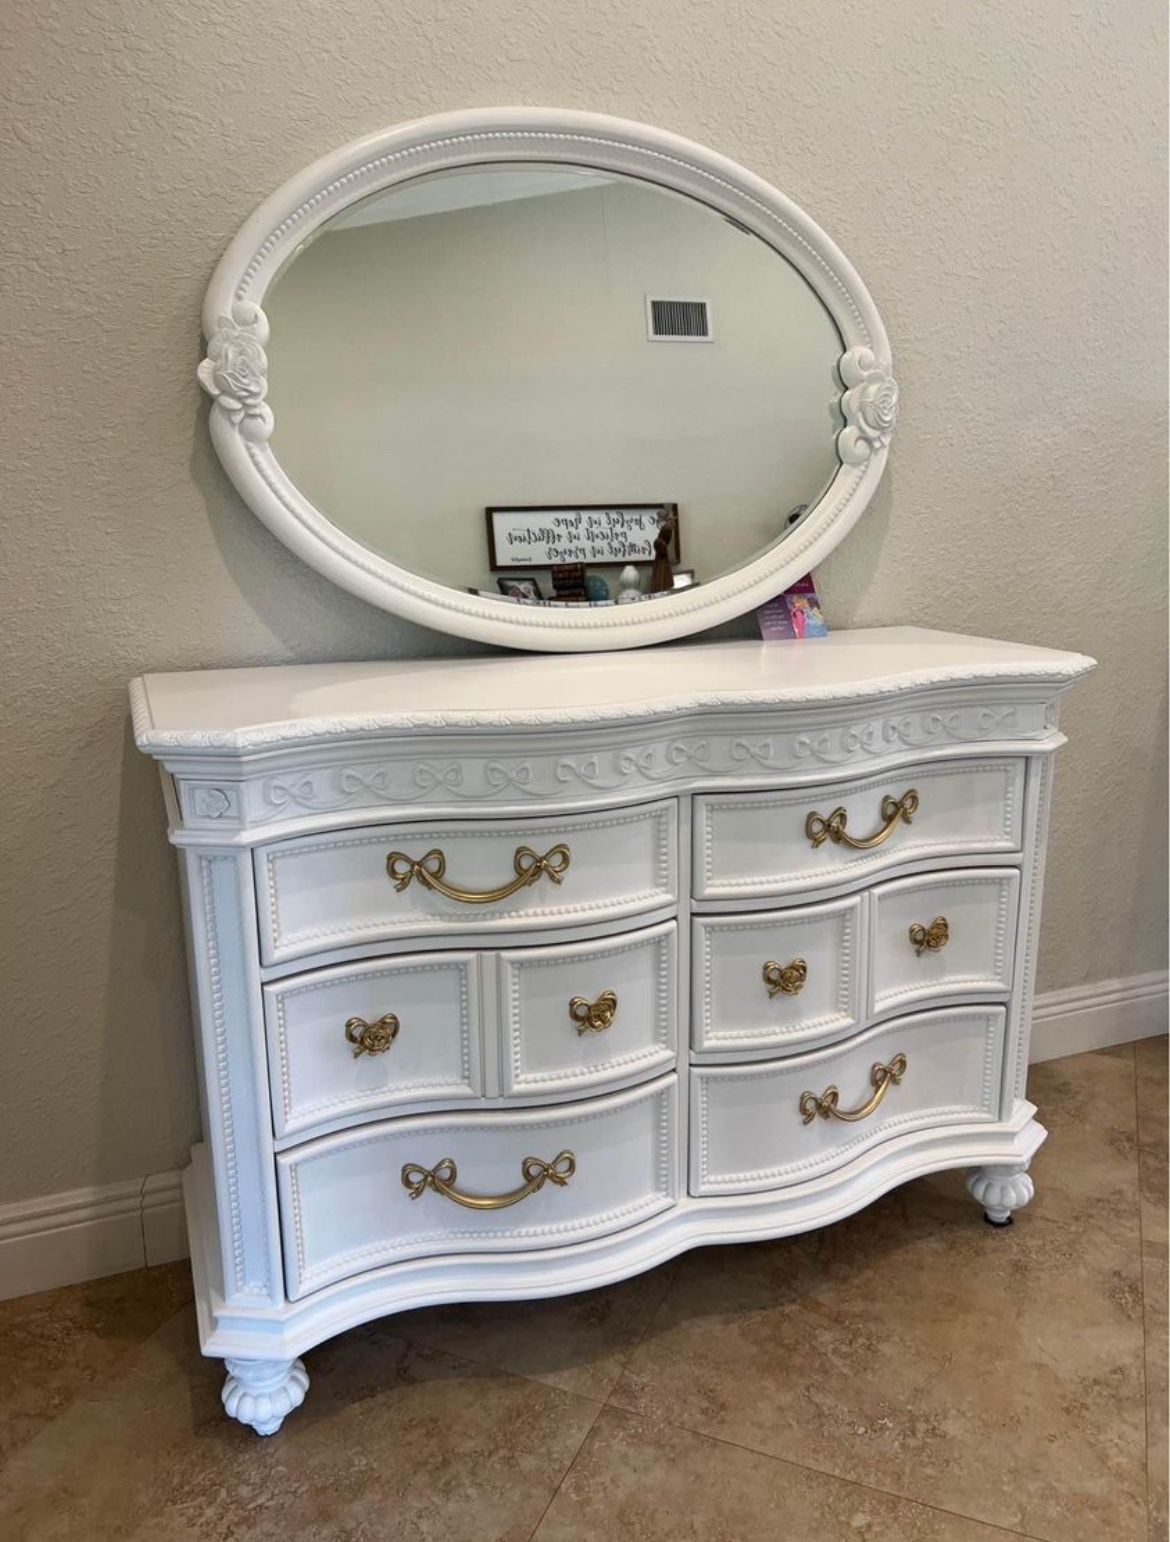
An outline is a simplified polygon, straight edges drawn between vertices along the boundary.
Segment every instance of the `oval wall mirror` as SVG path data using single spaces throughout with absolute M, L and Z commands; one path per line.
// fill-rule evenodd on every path
M 820 561 L 859 517 L 883 470 L 897 406 L 887 341 L 870 297 L 847 261 L 812 221 L 772 187 L 707 149 L 649 127 L 587 114 L 496 108 L 421 120 L 349 146 L 296 177 L 256 212 L 218 266 L 204 310 L 207 355 L 200 367 L 215 445 L 241 495 L 282 540 L 334 581 L 375 603 L 433 627 L 503 645 L 544 650 L 612 649 L 657 642 L 706 628 L 768 600 Z

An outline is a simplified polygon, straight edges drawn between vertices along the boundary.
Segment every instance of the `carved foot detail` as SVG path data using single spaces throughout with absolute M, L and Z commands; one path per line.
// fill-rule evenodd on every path
M 967 1188 L 976 1201 L 983 1206 L 986 1220 L 993 1225 L 1003 1227 L 1011 1224 L 1013 1210 L 1025 1207 L 1034 1196 L 1034 1185 L 1027 1171 L 1027 1163 L 1005 1166 L 985 1166 L 972 1170 L 967 1179 Z
M 252 1427 L 261 1437 L 274 1434 L 280 1427 L 285 1417 L 303 1403 L 310 1377 L 300 1359 L 267 1361 L 227 1358 L 225 1362 L 227 1375 L 221 1395 L 224 1408 L 229 1416 Z

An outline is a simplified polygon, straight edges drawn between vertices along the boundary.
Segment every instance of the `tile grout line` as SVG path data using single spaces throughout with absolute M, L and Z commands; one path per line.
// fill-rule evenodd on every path
M 772 1462 L 776 1462 L 903 1503 L 916 1505 L 946 1517 L 966 1520 L 1027 1542 L 1058 1542 L 1053 1538 L 1045 1538 L 959 1511 L 950 1510 L 907 1494 L 902 1494 L 752 1447 L 663 1418 L 663 1423 L 703 1440 L 709 1440 Z M 673 1268 L 672 1277 L 637 1340 L 626 1354 L 604 1399 L 597 1402 L 596 1411 L 579 1445 L 542 1512 L 527 1542 L 534 1542 L 547 1514 L 575 1466 L 602 1411 L 609 1408 L 619 1413 L 639 1418 L 648 1417 L 612 1400 L 623 1375 L 660 1318 L 688 1255 L 682 1254 L 663 1266 Z M 453 1351 L 447 1349 L 441 1351 L 483 1368 L 563 1391 L 554 1384 L 523 1372 L 513 1372 L 486 1360 L 480 1360 L 465 1350 Z M 1030 1223 L 1049 1221 L 1060 1230 L 1084 1229 L 1082 1225 L 1050 1216 L 1036 1215 L 1028 1218 Z M 1148 1403 L 1143 1410 L 1147 1428 L 1145 1471 L 1147 1512 L 1149 1503 Z M 1134 1054 L 1135 1095 L 1135 1131 L 1137 1127 L 1137 1058 Z M 1145 1384 L 1145 1328 L 1143 1311 L 1143 1388 Z M 424 1339 L 414 1339 L 421 1347 L 440 1348 Z M 569 1393 L 585 1402 L 594 1401 L 587 1394 Z M 956 1206 L 966 1206 L 966 1201 L 956 1199 L 948 1202 Z M 1143 1307 L 1144 1303 L 1144 1261 L 1138 1258 L 1143 1270 Z M 1139 1240 L 1141 1235 L 1139 1203 Z
M 865 1491 L 876 1493 L 900 1502 L 919 1505 L 935 1513 L 953 1518 L 969 1520 L 977 1524 L 993 1526 L 997 1524 L 986 1521 L 890 1491 L 854 1479 L 844 1478 L 836 1474 L 750 1447 L 664 1418 L 664 1423 L 671 1427 L 703 1439 L 762 1458 L 767 1461 L 775 1462 L 822 1477 L 827 1477 Z M 603 1406 L 625 1415 L 641 1418 L 645 1416 L 614 1402 L 613 1397 L 622 1375 L 646 1339 L 663 1310 L 676 1282 L 677 1273 L 681 1271 L 682 1264 L 681 1259 L 676 1272 L 638 1341 L 627 1357 L 622 1370 L 615 1379 Z M 1015 1528 L 996 1527 L 1007 1535 L 1021 1538 L 1023 1542 L 1056 1542 L 1056 1539 L 1036 1538 Z M 576 1461 L 576 1457 L 561 1482 L 563 1484 Z M 528 1541 L 535 1542 L 536 1532 Z
M 1001 1531 L 1007 1536 L 1020 1538 L 1022 1542 L 1059 1542 L 1058 1538 L 1045 1538 L 959 1511 L 951 1510 L 907 1494 L 901 1494 L 857 1479 L 847 1478 L 836 1473 L 764 1451 L 756 1447 L 742 1445 L 735 1441 L 664 1418 L 661 1422 L 684 1433 L 759 1457 L 839 1482 L 901 1502 L 920 1506 L 937 1514 L 966 1521 Z M 623 1370 L 628 1366 L 646 1339 L 663 1310 L 676 1282 L 677 1272 L 681 1271 L 682 1263 L 680 1259 L 679 1268 L 664 1294 L 637 1343 L 627 1356 Z M 613 1396 L 622 1375 L 620 1371 L 605 1400 L 604 1407 L 637 1418 L 650 1417 L 613 1401 Z M 1072 1223 L 1062 1222 L 1051 1217 L 1037 1215 L 1029 1218 L 1030 1224 L 1047 1221 L 1059 1228 L 1071 1227 Z M 1147 1496 L 1146 1507 L 1148 1512 L 1149 1502 L 1148 1437 L 1147 1435 L 1145 1465 Z M 1143 1311 L 1143 1387 L 1145 1374 L 1145 1356 L 1144 1315 Z M 962 1205 L 963 1201 L 956 1200 L 950 1202 L 956 1205 Z M 1136 1124 L 1136 1084 L 1135 1080 L 1135 1128 Z M 1148 1401 L 1146 1407 L 1146 1417 L 1148 1420 Z M 528 1542 L 534 1542 L 535 1534 Z M 1140 1217 L 1139 1213 L 1139 1237 L 1140 1233 Z
M 581 1441 L 561 1476 L 557 1482 L 532 1531 L 529 1535 L 528 1542 L 534 1542 L 540 1529 L 552 1506 L 577 1462 L 601 1413 L 605 1408 L 605 1403 L 598 1403 L 592 1420 L 583 1434 Z
M 607 1393 L 604 1403 L 605 1407 L 621 1408 L 612 1402 L 613 1395 L 634 1358 L 648 1337 L 662 1312 L 671 1293 L 688 1254 L 675 1255 L 668 1266 L 672 1268 L 671 1277 L 658 1303 L 649 1315 L 644 1329 L 624 1359 Z
M 680 1265 L 679 1259 L 674 1259 L 665 1267 L 673 1267 L 671 1277 L 655 1309 L 650 1313 L 646 1324 L 636 1342 L 625 1356 L 603 1401 L 599 1404 L 597 1411 L 578 1448 L 549 1499 L 527 1542 L 534 1542 L 548 1513 L 576 1464 L 601 1413 L 612 1406 L 610 1399 L 626 1368 L 648 1335 L 674 1285 Z
M 1056 1538 L 1045 1538 L 959 1511 L 949 1509 L 909 1495 L 903 1494 L 785 1457 L 780 1456 L 664 1418 L 660 1421 L 671 1428 L 707 1441 L 785 1466 L 906 1504 L 912 1505 L 952 1519 L 960 1519 L 1019 1539 L 1023 1542 L 1061 1542 Z M 651 1422 L 650 1417 L 619 1405 L 607 1403 L 614 1411 Z

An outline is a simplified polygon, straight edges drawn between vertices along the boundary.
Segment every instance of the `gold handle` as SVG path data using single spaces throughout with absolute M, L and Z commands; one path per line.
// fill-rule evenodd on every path
M 946 947 L 949 941 L 949 924 L 946 917 L 938 916 L 927 926 L 917 923 L 912 924 L 909 929 L 909 939 L 919 956 L 926 950 L 937 952 Z
M 899 798 L 888 795 L 883 798 L 881 806 L 882 827 L 873 835 L 865 838 L 855 838 L 847 833 L 847 810 L 839 806 L 826 819 L 815 812 L 808 813 L 804 832 L 815 850 L 827 840 L 859 850 L 875 848 L 885 843 L 892 835 L 900 822 L 910 824 L 919 806 L 919 795 L 915 789 L 909 789 Z
M 851 1110 L 843 1110 L 838 1107 L 839 1093 L 837 1086 L 830 1086 L 819 1097 L 807 1090 L 800 1095 L 799 1106 L 803 1123 L 810 1124 L 818 1115 L 825 1120 L 835 1118 L 849 1123 L 865 1119 L 879 1107 L 891 1086 L 900 1084 L 907 1068 L 907 1057 L 898 1053 L 889 1064 L 876 1063 L 871 1067 L 870 1082 L 875 1090 L 872 1097 L 861 1107 Z
M 562 1151 L 549 1162 L 530 1156 L 523 1159 L 521 1169 L 524 1182 L 520 1187 L 506 1194 L 495 1196 L 480 1196 L 463 1193 L 454 1188 L 458 1177 L 456 1163 L 450 1158 L 442 1158 L 432 1170 L 410 1162 L 402 1167 L 401 1180 L 413 1200 L 418 1200 L 428 1188 L 462 1206 L 473 1210 L 492 1211 L 507 1208 L 538 1192 L 547 1181 L 563 1188 L 575 1174 L 576 1160 L 572 1151 Z
M 372 1024 L 359 1016 L 352 1017 L 345 1023 L 345 1038 L 353 1046 L 353 1057 L 357 1058 L 364 1054 L 375 1055 L 385 1053 L 391 1048 L 399 1034 L 400 1024 L 398 1017 L 389 1012 Z
M 526 845 L 518 847 L 514 854 L 514 879 L 494 890 L 488 891 L 461 890 L 444 882 L 446 859 L 441 849 L 433 849 L 417 860 L 400 851 L 390 852 L 386 862 L 387 872 L 397 891 L 404 891 L 416 877 L 420 884 L 453 900 L 467 904 L 485 904 L 500 901 L 535 883 L 544 875 L 559 886 L 570 866 L 571 854 L 568 845 L 557 844 L 542 856 Z
M 807 980 L 808 968 L 806 961 L 802 958 L 798 958 L 783 967 L 774 961 L 766 962 L 763 967 L 762 976 L 767 988 L 769 998 L 774 998 L 777 994 L 796 995 L 801 992 Z
M 613 990 L 605 990 L 594 1002 L 577 995 L 569 1002 L 569 1015 L 578 1026 L 579 1035 L 602 1032 L 611 1027 L 615 1019 L 618 1006 L 618 998 Z

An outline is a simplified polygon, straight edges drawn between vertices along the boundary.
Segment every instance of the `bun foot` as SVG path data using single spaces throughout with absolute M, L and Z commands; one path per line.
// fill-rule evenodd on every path
M 974 1169 L 967 1178 L 967 1188 L 976 1201 L 984 1207 L 985 1219 L 991 1225 L 1001 1228 L 1011 1225 L 1013 1210 L 1022 1208 L 1030 1202 L 1034 1195 L 1034 1185 L 1027 1171 L 1027 1164 L 1017 1164 L 1009 1166 L 987 1166 Z
M 253 1428 L 261 1437 L 277 1433 L 286 1416 L 303 1403 L 309 1383 L 308 1375 L 302 1360 L 246 1360 L 227 1358 L 224 1363 L 228 1373 L 221 1394 L 223 1406 L 230 1417 Z

